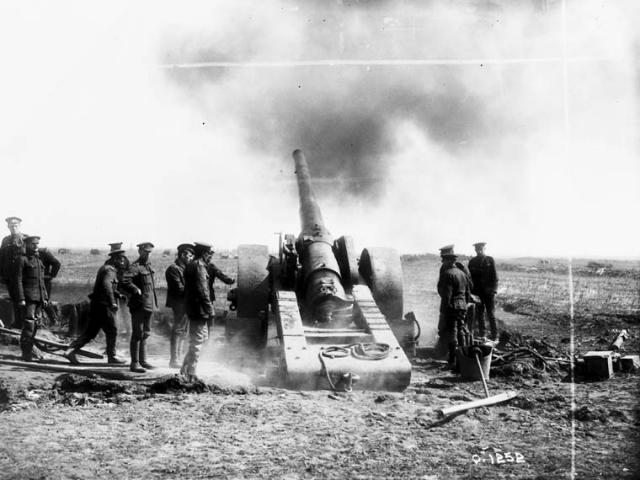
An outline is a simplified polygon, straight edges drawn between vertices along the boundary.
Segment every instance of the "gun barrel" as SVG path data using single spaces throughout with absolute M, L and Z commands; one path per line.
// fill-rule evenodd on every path
M 298 185 L 300 208 L 301 236 L 313 237 L 331 244 L 333 241 L 330 234 L 324 225 L 324 221 L 314 193 L 311 186 L 311 181 L 308 164 L 302 151 L 298 149 L 293 152 L 293 156 L 295 163 L 295 171 Z
M 297 245 L 302 267 L 302 289 L 304 293 L 305 303 L 312 321 L 327 322 L 337 318 L 336 312 L 344 310 L 346 304 L 344 287 L 341 280 L 339 266 L 333 251 L 333 238 L 325 226 L 321 212 L 312 189 L 309 170 L 304 154 L 300 150 L 293 151 L 299 194 L 301 230 Z

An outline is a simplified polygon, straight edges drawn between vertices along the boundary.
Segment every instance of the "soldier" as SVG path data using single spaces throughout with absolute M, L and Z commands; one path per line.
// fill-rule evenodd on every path
M 452 253 L 446 253 L 441 256 L 443 263 L 437 287 L 441 300 L 440 310 L 441 316 L 441 323 L 439 327 L 440 340 L 448 346 L 448 359 L 450 364 L 454 366 L 456 347 L 460 344 L 464 344 L 467 331 L 465 323 L 469 285 L 468 278 L 456 265 L 457 256 Z
M 70 347 L 64 354 L 73 365 L 79 363 L 76 357 L 77 351 L 95 338 L 101 329 L 104 331 L 106 339 L 106 348 L 109 364 L 123 364 L 127 362 L 116 356 L 116 348 L 117 334 L 116 317 L 118 310 L 118 300 L 121 295 L 118 290 L 119 281 L 118 279 L 127 264 L 127 260 L 122 249 L 112 249 L 109 253 L 109 258 L 98 271 L 90 298 L 90 317 L 88 326 L 81 336 L 71 343 Z
M 51 321 L 55 323 L 58 319 L 56 310 L 51 302 L 51 295 L 52 279 L 56 277 L 61 267 L 61 263 L 54 256 L 48 248 L 39 248 L 39 255 L 44 267 L 44 280 L 49 302 L 48 306 L 45 309 L 47 315 Z
M 44 267 L 38 253 L 38 249 L 40 237 L 36 236 L 28 236 L 24 238 L 25 250 L 25 255 L 19 258 L 13 283 L 13 290 L 20 308 L 24 310 L 24 319 L 20 343 L 22 351 L 22 359 L 29 362 L 33 360 L 34 338 L 41 321 L 42 309 L 48 304 L 48 299 L 44 281 Z
M 184 360 L 180 373 L 191 379 L 195 378 L 196 366 L 202 346 L 208 338 L 208 322 L 214 315 L 214 310 L 210 295 L 210 277 L 207 269 L 213 253 L 211 245 L 196 242 L 194 246 L 195 258 L 185 269 L 185 306 L 189 321 L 189 348 Z
M 472 282 L 472 278 L 470 273 L 466 266 L 462 262 L 456 261 L 455 266 L 465 273 L 468 278 L 469 282 Z M 441 257 L 448 254 L 454 254 L 454 245 L 450 244 L 440 248 L 440 253 Z M 441 274 L 444 268 L 444 263 L 440 269 Z
M 24 240 L 27 235 L 20 232 L 21 222 L 23 221 L 18 217 L 12 216 L 5 219 L 8 228 L 11 234 L 3 238 L 0 248 L 0 275 L 4 280 L 13 305 L 13 315 L 12 328 L 22 328 L 22 317 L 23 311 L 20 307 L 14 290 L 16 271 L 20 259 L 25 253 L 25 244 Z
M 133 288 L 135 292 L 129 300 L 129 306 L 132 322 L 132 332 L 130 346 L 131 363 L 129 368 L 133 372 L 143 373 L 147 369 L 155 368 L 147 362 L 146 341 L 150 334 L 151 323 L 153 312 L 157 310 L 157 299 L 154 281 L 154 272 L 149 261 L 149 256 L 155 246 L 150 242 L 143 242 L 137 245 L 139 258 L 131 264 L 125 275 L 125 285 L 129 288 Z
M 45 248 L 39 248 L 39 255 L 44 266 L 45 272 L 44 270 L 45 285 L 49 299 L 51 298 L 51 285 L 52 279 L 56 277 L 61 267 L 61 264 L 50 251 L 49 249 Z
M 484 337 L 485 333 L 485 325 L 484 314 L 486 309 L 486 315 L 489 321 L 490 331 L 490 340 L 497 340 L 498 336 L 495 314 L 495 296 L 497 292 L 498 279 L 494 259 L 484 253 L 486 242 L 479 242 L 474 244 L 476 255 L 469 262 L 468 266 L 473 280 L 472 293 L 477 296 L 480 300 L 476 307 L 476 319 L 478 323 L 479 335 Z
M 184 272 L 187 265 L 193 260 L 194 254 L 194 246 L 191 244 L 182 244 L 177 247 L 177 258 L 173 264 L 169 265 L 165 273 L 165 277 L 167 282 L 167 293 L 166 306 L 173 310 L 173 320 L 170 343 L 170 359 L 169 366 L 172 368 L 180 368 L 179 359 L 182 355 L 182 349 L 188 326 L 188 319 L 185 312 L 184 297 L 185 293 L 184 288 Z

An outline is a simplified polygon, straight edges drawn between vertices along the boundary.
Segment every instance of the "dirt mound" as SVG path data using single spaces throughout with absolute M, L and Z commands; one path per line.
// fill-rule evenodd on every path
M 155 382 L 148 387 L 149 392 L 165 394 L 168 393 L 202 393 L 210 391 L 208 386 L 201 379 L 190 380 L 183 376 L 179 375 L 171 375 Z
M 518 314 L 527 316 L 531 316 L 540 314 L 543 310 L 539 304 L 534 301 L 530 299 L 522 298 L 517 298 L 510 301 L 504 302 L 502 304 L 502 308 L 505 312 L 510 313 Z
M 0 380 L 0 411 L 6 409 L 14 400 L 14 392 L 10 383 Z
M 140 393 L 140 387 L 131 382 L 115 381 L 102 378 L 97 375 L 83 376 L 72 374 L 63 374 L 56 378 L 53 388 L 61 393 L 73 392 L 82 393 L 94 393 L 98 392 L 108 397 L 116 395 L 120 393 Z
M 545 339 L 540 339 L 513 331 L 502 331 L 499 344 L 494 350 L 491 368 L 491 375 L 499 377 L 508 377 L 544 379 L 551 377 L 563 377 L 569 372 L 571 363 L 570 357 L 565 348 L 556 346 Z

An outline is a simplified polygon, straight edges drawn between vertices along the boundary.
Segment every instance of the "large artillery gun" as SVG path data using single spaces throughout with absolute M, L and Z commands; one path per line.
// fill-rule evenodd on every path
M 297 238 L 293 234 L 281 235 L 278 256 L 270 256 L 266 245 L 240 245 L 238 249 L 238 285 L 230 299 L 237 316 L 227 318 L 226 335 L 231 344 L 238 341 L 271 353 L 276 375 L 284 385 L 291 388 L 348 390 L 359 389 L 403 390 L 410 383 L 411 365 L 405 350 L 410 351 L 415 343 L 414 327 L 415 318 L 410 314 L 403 318 L 403 290 L 400 257 L 392 248 L 364 248 L 358 260 L 352 238 L 345 235 L 335 240 L 325 225 L 312 188 L 308 164 L 302 152 L 297 150 L 293 152 L 299 194 L 301 231 Z

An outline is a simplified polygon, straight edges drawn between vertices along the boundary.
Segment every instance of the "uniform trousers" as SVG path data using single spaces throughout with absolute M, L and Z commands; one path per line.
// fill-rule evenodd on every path
M 106 337 L 107 354 L 110 358 L 115 356 L 116 352 L 116 346 L 117 332 L 116 319 L 117 311 L 112 311 L 108 306 L 98 303 L 92 302 L 90 306 L 90 316 L 88 325 L 86 329 L 79 338 L 73 341 L 70 346 L 74 348 L 79 349 L 94 339 L 102 328 Z
M 485 326 L 485 313 L 486 311 L 486 316 L 489 322 L 490 332 L 492 337 L 497 336 L 497 328 L 495 314 L 495 294 L 491 292 L 478 295 L 478 296 L 482 302 L 476 305 L 476 319 L 480 336 L 484 336 L 486 331 Z
M 202 349 L 203 344 L 208 340 L 208 317 L 189 317 L 189 347 L 180 372 L 185 375 L 195 375 L 196 366 Z
M 43 304 L 40 302 L 26 301 L 26 305 L 20 309 L 24 309 L 24 318 L 20 340 L 20 344 L 22 352 L 22 359 L 29 361 L 32 359 L 32 351 L 35 343 L 34 339 L 41 320 L 42 308 Z
M 448 308 L 443 312 L 441 313 L 438 328 L 441 341 L 445 344 L 451 345 L 453 344 L 460 345 L 464 345 L 468 331 L 465 324 L 466 314 L 466 310 Z

